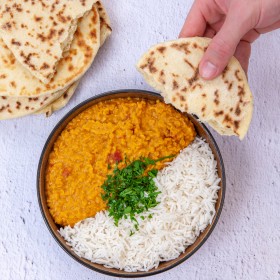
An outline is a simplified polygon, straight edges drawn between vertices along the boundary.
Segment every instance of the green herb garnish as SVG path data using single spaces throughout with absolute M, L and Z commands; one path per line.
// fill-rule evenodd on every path
M 115 225 L 118 226 L 118 223 L 121 218 L 129 218 L 133 223 L 136 230 L 138 230 L 138 222 L 134 215 L 142 213 L 159 204 L 157 197 L 160 192 L 155 184 L 153 179 L 157 176 L 158 170 L 154 169 L 149 170 L 145 176 L 145 172 L 149 165 L 154 165 L 158 162 L 168 158 L 172 158 L 174 156 L 167 156 L 157 160 L 153 160 L 148 158 L 144 158 L 128 163 L 127 158 L 124 163 L 128 164 L 125 168 L 119 170 L 117 162 L 112 174 L 107 176 L 107 179 L 102 186 L 104 193 L 102 195 L 102 199 L 107 202 L 109 215 L 114 218 Z M 150 213 L 149 218 L 153 217 Z M 144 219 L 143 215 L 140 219 Z

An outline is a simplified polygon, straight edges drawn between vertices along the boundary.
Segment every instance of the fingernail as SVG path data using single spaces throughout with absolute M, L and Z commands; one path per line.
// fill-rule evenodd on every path
M 217 72 L 218 69 L 217 66 L 212 63 L 208 61 L 206 61 L 203 65 L 201 71 L 201 76 L 206 79 L 210 79 L 210 78 L 214 77 Z

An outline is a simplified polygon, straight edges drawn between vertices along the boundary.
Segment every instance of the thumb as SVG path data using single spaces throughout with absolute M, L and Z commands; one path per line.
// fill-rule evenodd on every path
M 199 70 L 200 74 L 203 78 L 207 80 L 212 79 L 216 77 L 222 73 L 231 58 L 234 54 L 237 47 L 241 39 L 247 32 L 249 28 L 246 28 L 246 25 L 242 25 L 237 23 L 238 16 L 232 21 L 230 15 L 228 15 L 222 27 L 212 40 L 209 45 L 200 63 Z

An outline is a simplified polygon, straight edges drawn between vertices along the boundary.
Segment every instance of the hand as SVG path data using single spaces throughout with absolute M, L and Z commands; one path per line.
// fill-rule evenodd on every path
M 251 50 L 251 43 L 255 41 L 261 34 L 271 31 L 280 27 L 280 0 L 195 0 L 179 36 L 184 37 L 203 36 L 213 38 L 207 50 L 200 63 L 199 71 L 201 76 L 205 79 L 212 79 L 218 76 L 224 69 L 233 55 L 238 59 L 246 73 L 247 72 Z

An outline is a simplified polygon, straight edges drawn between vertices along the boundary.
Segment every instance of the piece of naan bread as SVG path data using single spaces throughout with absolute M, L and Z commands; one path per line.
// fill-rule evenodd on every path
M 37 79 L 17 61 L 2 39 L 0 39 L 0 96 L 19 96 L 36 97 L 42 95 L 53 93 L 71 85 L 76 81 L 80 79 L 89 68 L 100 46 L 100 24 L 99 15 L 96 8 L 94 6 L 91 11 L 79 21 L 78 27 L 69 50 L 59 62 L 57 66 L 57 73 L 47 85 L 41 82 Z
M 61 109 L 67 105 L 74 94 L 79 85 L 79 80 L 72 85 L 58 98 L 53 102 L 44 108 L 34 113 L 37 114 L 45 114 L 46 117 L 50 117 L 53 113 L 53 112 L 57 111 Z
M 48 84 L 56 72 L 58 63 L 63 56 L 63 53 L 68 50 L 73 39 L 73 35 L 76 31 L 78 19 L 84 16 L 92 7 L 96 0 L 42 0 L 38 1 L 30 0 L 6 0 L 0 2 L 0 35 L 6 45 L 10 49 L 17 61 L 31 73 L 35 77 L 45 84 Z
M 100 18 L 100 47 L 105 43 L 106 39 L 110 36 L 112 32 L 111 23 L 109 16 L 103 4 L 99 1 L 97 1 L 95 5 L 96 9 L 97 8 Z
M 81 80 L 75 82 L 63 95 L 43 109 L 36 112 L 36 114 L 44 114 L 48 117 L 52 115 L 52 113 L 61 109 L 66 106 L 74 94 Z M 106 40 L 111 34 L 112 30 L 111 26 L 110 19 L 105 9 L 105 8 L 99 0 L 95 5 L 98 11 L 100 19 L 100 47 L 103 47 L 102 46 Z
M 35 97 L 10 97 L 0 96 L 0 120 L 12 119 L 29 115 L 39 110 L 42 110 L 51 103 L 55 100 L 59 99 L 59 98 L 65 94 L 70 87 L 66 87 L 66 88 L 53 93 L 41 96 Z
M 170 103 L 175 107 L 181 111 L 196 115 L 201 121 L 207 123 L 222 135 L 236 135 L 242 140 L 247 132 L 252 118 L 253 108 L 253 97 L 247 82 L 246 75 L 237 59 L 233 57 L 221 75 L 213 80 L 204 80 L 199 74 L 199 64 L 211 40 L 208 38 L 195 37 L 193 38 L 184 38 L 173 41 L 162 43 L 154 46 L 144 54 L 138 63 L 137 68 L 151 86 L 158 90 L 163 97 L 166 103 Z
M 72 85 L 81 78 L 91 65 L 100 47 L 100 19 L 97 9 L 94 5 L 91 11 L 79 21 L 78 27 L 69 51 L 65 57 L 59 62 L 57 74 L 53 78 L 49 85 L 45 85 L 35 78 L 23 67 L 17 61 L 13 55 L 0 38 L 0 120 L 20 117 L 31 114 L 39 110 L 43 109 L 54 101 L 61 97 L 68 89 Z

